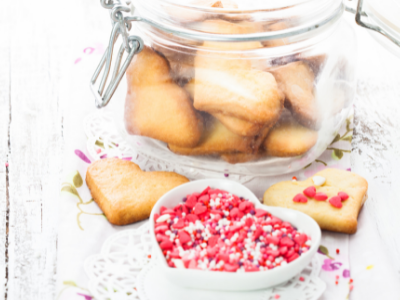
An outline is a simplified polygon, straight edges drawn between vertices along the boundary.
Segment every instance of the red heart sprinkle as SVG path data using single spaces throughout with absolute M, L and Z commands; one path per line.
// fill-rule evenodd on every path
M 172 209 L 166 209 L 160 214 L 163 215 L 167 214 L 174 215 L 176 214 L 174 210 Z
M 348 199 L 349 197 L 349 195 L 347 193 L 343 192 L 339 192 L 338 195 L 341 199 L 341 201 L 344 201 Z
M 198 198 L 198 201 L 201 202 L 205 203 L 207 202 L 208 204 L 210 197 L 207 193 L 206 195 L 203 195 Z
M 268 243 L 271 243 L 277 245 L 279 242 L 279 238 L 271 235 L 272 236 L 267 236 L 266 239 Z
M 239 206 L 239 210 L 241 211 L 245 211 L 247 207 L 247 203 L 249 202 L 244 201 L 240 203 Z
M 287 253 L 287 251 L 288 251 L 286 246 L 282 247 L 279 249 L 280 254 L 283 255 Z
M 186 215 L 186 220 L 188 220 L 190 222 L 194 223 L 198 220 L 200 219 L 196 216 L 198 215 L 191 214 L 187 214 L 189 215 Z
M 295 253 L 287 259 L 287 262 L 290 262 L 298 258 L 300 256 L 296 253 Z
M 285 246 L 289 248 L 293 246 L 294 244 L 294 242 L 288 237 L 284 237 L 280 240 L 279 245 L 283 247 Z
M 236 208 L 234 208 L 230 211 L 229 215 L 233 218 L 237 217 L 239 212 L 239 209 L 235 207 Z
M 228 263 L 224 264 L 224 270 L 228 272 L 236 272 L 236 270 L 240 267 L 236 264 L 226 264 Z
M 321 192 L 319 192 L 315 194 L 314 199 L 320 201 L 325 201 L 328 197 L 325 193 Z
M 208 245 L 212 247 L 213 247 L 218 243 L 219 237 L 215 235 L 216 236 L 211 236 L 208 240 Z
M 223 253 L 219 253 L 218 256 L 219 260 L 221 260 L 225 262 L 225 263 L 229 263 L 229 254 Z
M 160 215 L 156 213 L 155 213 L 153 217 L 154 217 L 154 221 L 156 222 Z
M 262 217 L 268 214 L 268 212 L 262 209 L 256 209 L 255 212 L 256 212 L 255 216 L 258 217 Z
M 303 234 L 299 234 L 301 235 L 294 237 L 294 241 L 298 244 L 300 245 L 298 246 L 303 246 L 304 244 L 307 240 L 307 235 Z
M 253 240 L 256 240 L 263 232 L 262 228 L 261 227 L 257 227 L 255 231 L 253 236 Z
M 316 188 L 313 186 L 311 186 L 307 188 L 303 191 L 304 195 L 309 196 L 307 197 L 313 198 L 315 196 L 316 192 Z
M 180 231 L 179 234 L 179 240 L 182 246 L 183 245 L 187 243 L 187 242 L 191 241 L 191 238 L 189 234 L 185 231 Z
M 173 224 L 172 227 L 176 229 L 181 229 L 185 227 L 184 220 L 185 219 L 179 219 L 177 223 Z
M 194 259 L 193 259 L 189 262 L 188 269 L 197 269 L 197 261 Z
M 203 190 L 199 196 L 199 197 L 204 195 L 207 194 L 210 189 L 210 187 L 207 187 L 207 188 Z
M 207 247 L 207 252 L 208 256 L 212 258 L 215 257 L 215 256 L 218 251 L 218 247 Z
M 337 208 L 341 208 L 342 206 L 342 202 L 341 197 L 337 196 L 335 196 L 329 199 L 329 203 L 333 206 Z
M 173 248 L 173 244 L 172 242 L 168 240 L 165 240 L 160 243 L 160 248 L 164 250 L 168 249 L 172 249 Z
M 247 218 L 245 222 L 245 225 L 249 227 L 254 223 L 252 222 L 254 222 L 252 218 Z
M 193 210 L 196 215 L 199 215 L 207 211 L 207 207 L 200 203 L 197 203 L 194 208 Z
M 245 272 L 255 272 L 260 270 L 255 266 L 252 264 L 246 264 L 244 268 L 245 270 Z
M 192 195 L 188 197 L 186 203 L 185 201 L 185 205 L 189 208 L 193 208 L 196 204 L 197 202 L 197 198 L 194 196 Z
M 294 203 L 295 202 L 307 203 L 308 199 L 302 194 L 297 194 L 293 199 Z

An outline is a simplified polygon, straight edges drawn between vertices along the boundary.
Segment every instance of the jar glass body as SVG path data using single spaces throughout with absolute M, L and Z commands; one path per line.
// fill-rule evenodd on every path
M 162 161 L 194 168 L 248 175 L 275 175 L 291 172 L 304 167 L 319 157 L 334 140 L 339 129 L 352 113 L 352 105 L 355 92 L 355 36 L 350 26 L 341 19 L 342 9 L 326 15 L 333 17 L 310 30 L 300 30 L 306 22 L 299 11 L 285 15 L 272 10 L 262 11 L 264 18 L 257 17 L 258 10 L 241 12 L 215 13 L 211 10 L 192 9 L 188 12 L 171 14 L 163 5 L 161 21 L 183 34 L 164 31 L 158 26 L 140 22 L 134 25 L 134 30 L 145 42 L 144 50 L 133 58 L 126 74 L 125 99 L 117 94 L 111 106 L 116 107 L 115 117 L 127 140 L 141 153 Z M 137 14 L 149 17 L 147 9 L 139 6 Z M 265 39 L 269 32 L 273 36 Z

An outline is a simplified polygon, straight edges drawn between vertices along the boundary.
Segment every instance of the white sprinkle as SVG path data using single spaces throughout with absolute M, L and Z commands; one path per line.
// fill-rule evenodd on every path
M 272 226 L 271 225 L 267 225 L 262 227 L 263 231 L 267 232 L 271 232 L 272 230 Z
M 315 185 L 317 186 L 321 186 L 326 182 L 326 178 L 325 178 L 321 176 L 314 176 L 312 179 Z
M 170 219 L 170 215 L 168 214 L 166 214 L 161 216 L 157 219 L 156 223 L 161 223 L 166 221 Z
M 175 264 L 176 268 L 181 269 L 185 269 L 184 263 L 183 263 L 181 259 L 172 259 L 173 263 Z

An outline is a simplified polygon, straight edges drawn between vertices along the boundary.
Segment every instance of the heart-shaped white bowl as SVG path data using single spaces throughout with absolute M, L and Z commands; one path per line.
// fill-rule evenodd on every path
M 151 238 L 159 261 L 160 269 L 171 282 L 180 286 L 189 288 L 215 290 L 228 291 L 246 291 L 267 288 L 284 282 L 290 279 L 302 271 L 311 261 L 319 246 L 321 238 L 321 231 L 319 226 L 312 218 L 305 214 L 297 211 L 283 208 L 266 206 L 260 203 L 256 196 L 246 187 L 236 182 L 222 179 L 205 179 L 190 182 L 179 186 L 168 192 L 160 198 L 153 208 L 150 218 L 150 222 Z M 158 244 L 154 230 L 154 214 L 159 213 L 161 206 L 172 208 L 181 203 L 183 198 L 190 194 L 202 191 L 209 186 L 214 189 L 221 189 L 248 200 L 252 202 L 256 208 L 262 208 L 279 218 L 290 223 L 311 237 L 312 244 L 309 251 L 303 254 L 298 258 L 284 266 L 269 270 L 256 272 L 238 273 L 221 272 L 187 269 L 173 268 L 169 267 Z

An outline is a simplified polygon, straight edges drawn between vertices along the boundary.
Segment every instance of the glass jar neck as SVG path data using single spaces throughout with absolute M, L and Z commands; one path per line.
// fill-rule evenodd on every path
M 137 9 L 136 16 L 132 17 L 132 21 L 143 21 L 155 29 L 176 37 L 196 41 L 235 42 L 265 41 L 289 38 L 294 41 L 312 36 L 317 32 L 334 24 L 339 20 L 344 10 L 344 6 L 342 0 L 298 0 L 282 1 L 278 7 L 275 0 L 270 2 L 268 7 L 258 8 L 241 9 L 200 7 L 194 4 L 182 4 L 178 1 L 152 0 L 137 0 L 135 4 Z M 235 24 L 240 29 L 231 31 L 223 22 Z

